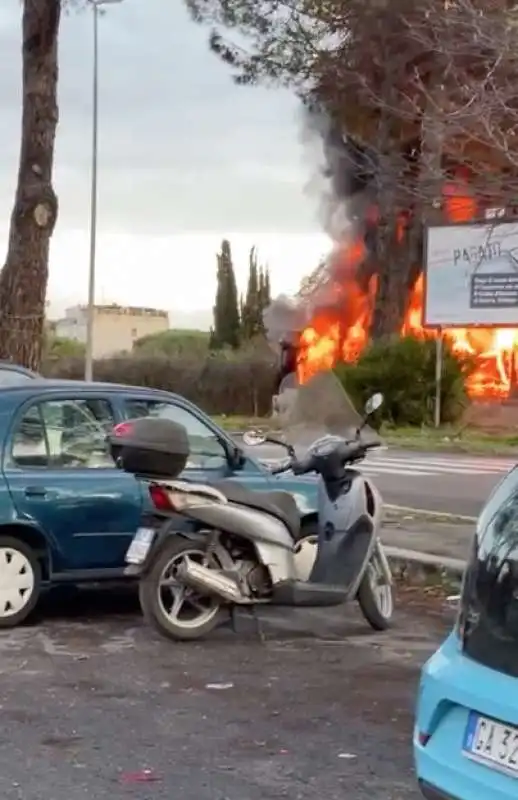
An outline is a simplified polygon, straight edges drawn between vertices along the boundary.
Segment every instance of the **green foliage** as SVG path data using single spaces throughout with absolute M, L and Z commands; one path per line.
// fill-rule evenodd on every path
M 43 360 L 56 361 L 65 358 L 80 358 L 85 356 L 85 344 L 69 338 L 56 336 L 51 333 L 47 333 L 44 344 Z
M 259 336 L 264 336 L 264 329 L 263 314 L 265 309 L 271 303 L 270 290 L 270 280 L 268 270 L 258 264 L 256 247 L 252 247 L 249 254 L 249 273 L 247 289 L 245 300 L 241 302 L 241 323 L 242 335 L 245 340 L 252 340 Z
M 433 423 L 435 396 L 436 346 L 434 338 L 419 339 L 412 337 L 375 341 L 364 350 L 356 364 L 339 364 L 336 371 L 357 407 L 362 407 L 368 397 L 375 392 L 382 392 L 386 399 L 379 416 L 390 425 L 426 426 Z M 444 342 L 443 354 L 441 393 L 441 423 L 451 423 L 459 419 L 467 403 L 465 380 L 473 369 L 473 361 L 454 354 L 448 342 Z
M 214 327 L 211 333 L 210 340 L 211 348 L 216 349 L 228 346 L 235 349 L 239 346 L 240 336 L 240 321 L 238 303 L 238 296 L 230 243 L 228 240 L 223 240 L 220 251 L 217 255 L 217 285 L 216 300 L 214 308 Z
M 136 354 L 143 355 L 176 357 L 181 355 L 202 356 L 206 355 L 209 348 L 210 335 L 207 331 L 183 329 L 172 329 L 142 337 L 134 342 L 133 350 Z
M 271 400 L 274 389 L 276 369 L 275 360 L 271 351 L 252 351 L 248 348 L 242 352 L 229 350 L 208 353 L 203 357 L 183 355 L 172 358 L 164 355 L 135 354 L 97 360 L 94 365 L 94 375 L 96 380 L 139 386 L 153 387 L 180 394 L 198 405 L 211 415 L 238 415 L 258 417 L 268 415 L 271 410 Z M 46 364 L 45 376 L 82 380 L 84 373 L 84 360 L 72 358 Z

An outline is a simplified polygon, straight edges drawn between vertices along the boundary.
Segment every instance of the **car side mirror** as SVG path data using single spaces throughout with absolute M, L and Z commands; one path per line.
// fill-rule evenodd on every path
M 246 457 L 242 450 L 236 445 L 227 452 L 228 461 L 229 465 L 232 470 L 239 470 L 243 468 L 246 462 Z

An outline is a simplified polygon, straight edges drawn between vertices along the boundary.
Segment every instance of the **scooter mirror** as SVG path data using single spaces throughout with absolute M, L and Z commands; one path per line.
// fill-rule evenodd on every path
M 251 447 L 260 445 L 265 443 L 266 439 L 266 435 L 259 430 L 252 429 L 244 433 L 242 438 L 245 445 Z
M 372 414 L 380 408 L 384 402 L 384 398 L 383 394 L 378 392 L 372 395 L 366 402 L 364 411 L 367 416 Z

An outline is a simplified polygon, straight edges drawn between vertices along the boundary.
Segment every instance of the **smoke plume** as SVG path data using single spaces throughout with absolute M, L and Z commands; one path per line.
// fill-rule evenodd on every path
M 348 296 L 349 288 L 355 284 L 359 265 L 363 259 L 363 254 L 353 249 L 355 241 L 366 241 L 365 221 L 368 215 L 371 190 L 377 167 L 375 155 L 348 138 L 339 126 L 321 106 L 303 106 L 303 141 L 312 162 L 316 151 L 318 155 L 317 174 L 312 182 L 313 186 L 318 186 L 320 195 L 320 214 L 322 225 L 334 244 L 329 255 L 304 282 L 294 300 L 283 296 L 276 298 L 265 312 L 264 319 L 268 340 L 275 349 L 281 341 L 296 344 L 299 332 L 319 313 L 340 306 L 341 316 L 347 318 L 347 304 L 358 299 Z

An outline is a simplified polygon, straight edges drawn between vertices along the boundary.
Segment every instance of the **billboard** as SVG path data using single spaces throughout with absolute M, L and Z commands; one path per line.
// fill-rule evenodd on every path
M 427 230 L 425 246 L 425 290 L 423 324 L 431 327 L 518 326 L 518 221 L 491 220 L 478 223 L 430 226 Z

